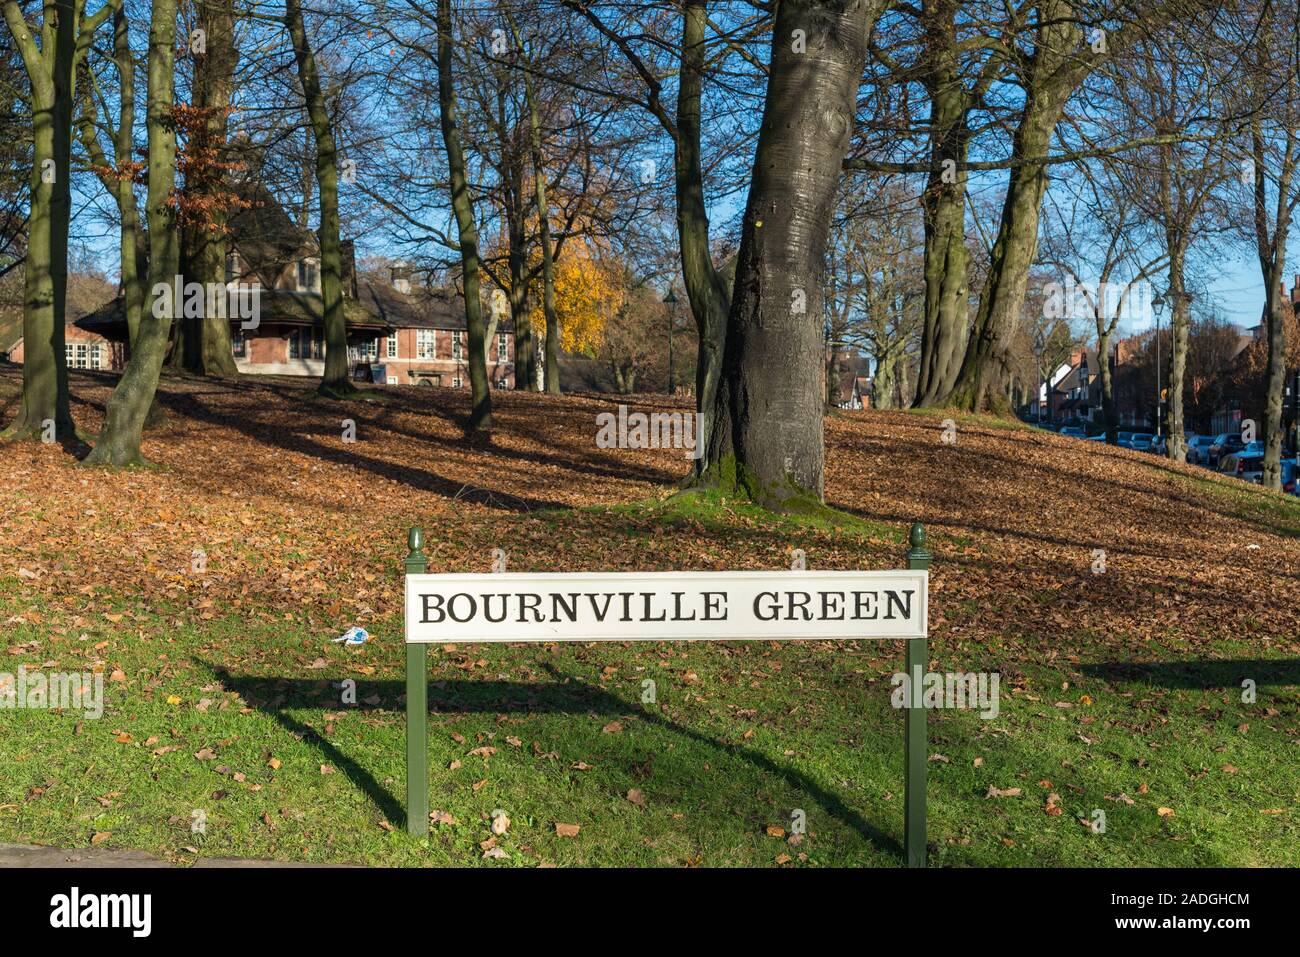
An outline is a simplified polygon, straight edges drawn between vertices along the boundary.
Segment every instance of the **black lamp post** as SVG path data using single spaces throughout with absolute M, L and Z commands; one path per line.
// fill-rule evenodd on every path
M 667 390 L 670 397 L 675 391 L 674 345 L 675 313 L 678 300 L 670 286 L 663 300 L 668 309 L 668 357 Z

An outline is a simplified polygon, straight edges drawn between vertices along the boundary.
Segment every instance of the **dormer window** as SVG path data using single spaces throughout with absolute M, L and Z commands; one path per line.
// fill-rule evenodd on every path
M 298 261 L 298 292 L 316 292 L 320 291 L 319 280 L 319 269 L 316 262 L 308 259 Z

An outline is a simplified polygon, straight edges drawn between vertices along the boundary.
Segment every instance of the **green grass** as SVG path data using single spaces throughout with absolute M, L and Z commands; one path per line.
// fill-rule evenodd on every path
M 0 841 L 86 847 L 95 833 L 109 833 L 100 846 L 139 848 L 185 861 L 202 854 L 394 865 L 770 865 L 787 853 L 790 866 L 898 866 L 902 820 L 902 714 L 890 706 L 890 676 L 902 663 L 902 643 L 696 643 L 435 647 L 431 651 L 431 806 L 455 817 L 421 842 L 404 834 L 403 653 L 397 619 L 373 623 L 374 642 L 357 650 L 333 645 L 307 621 L 268 621 L 256 613 L 189 624 L 172 609 L 145 610 L 124 598 L 113 604 L 125 621 L 65 629 L 75 602 L 33 606 L 12 578 L 0 583 L 0 618 L 43 616 L 42 622 L 9 624 L 7 665 L 71 671 L 100 657 L 127 680 L 107 683 L 107 710 L 100 720 L 39 710 L 0 710 Z M 1296 664 L 1260 659 L 1257 644 L 1217 645 L 1223 663 L 1144 665 L 1095 659 L 1009 664 L 999 644 L 963 654 L 960 664 L 936 647 L 936 670 L 989 670 L 1001 673 L 1001 712 L 993 721 L 970 711 L 934 711 L 931 719 L 929 780 L 931 861 L 936 865 L 1294 865 L 1300 862 Z M 491 813 L 501 807 L 513 818 L 501 861 L 482 858 Z M 798 846 L 766 833 L 772 825 L 790 830 L 793 810 L 805 811 L 808 834 Z M 1160 654 L 1170 662 L 1204 657 L 1170 639 Z M 1105 810 L 1107 831 L 1096 835 L 1077 821 Z M 355 679 L 357 705 L 343 704 L 336 682 Z M 1241 703 L 1241 678 L 1258 682 L 1258 702 Z M 557 837 L 556 822 L 582 825 L 577 838 Z M 1021 789 L 1021 797 L 985 798 L 989 787 Z M 1065 646 L 1088 648 L 1087 635 L 1062 635 Z M 655 682 L 657 702 L 641 704 L 646 679 Z M 205 833 L 190 830 L 193 811 L 206 813 Z M 1050 793 L 1059 794 L 1060 816 L 1044 810 Z M 468 753 L 484 745 L 498 750 L 487 758 Z

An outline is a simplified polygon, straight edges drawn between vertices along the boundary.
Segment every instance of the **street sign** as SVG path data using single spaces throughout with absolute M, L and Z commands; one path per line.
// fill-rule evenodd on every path
M 926 571 L 801 571 L 610 573 L 529 573 L 409 575 L 406 580 L 406 642 L 499 642 L 889 638 L 925 637 L 928 575 Z
M 427 647 L 428 643 L 690 640 L 906 639 L 906 674 L 924 673 L 928 666 L 928 553 L 920 523 L 911 526 L 906 570 L 866 571 L 782 571 L 428 574 L 421 529 L 410 529 L 405 567 L 405 620 L 407 708 L 407 830 L 419 838 L 428 834 L 427 718 L 428 714 Z M 909 867 L 925 867 L 926 716 L 924 707 L 909 702 L 905 710 L 905 857 Z

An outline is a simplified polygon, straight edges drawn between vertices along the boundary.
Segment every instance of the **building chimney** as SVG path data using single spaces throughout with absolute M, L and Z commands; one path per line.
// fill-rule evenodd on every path
M 1294 303 L 1300 303 L 1300 273 L 1296 273 L 1294 279 L 1294 283 L 1291 292 L 1291 301 Z
M 394 264 L 390 267 L 391 283 L 396 290 L 403 294 L 409 294 L 411 289 L 410 282 L 410 268 L 404 263 L 399 262 Z
M 354 300 L 358 299 L 354 240 L 341 240 L 339 245 L 340 255 L 341 280 L 343 295 Z

